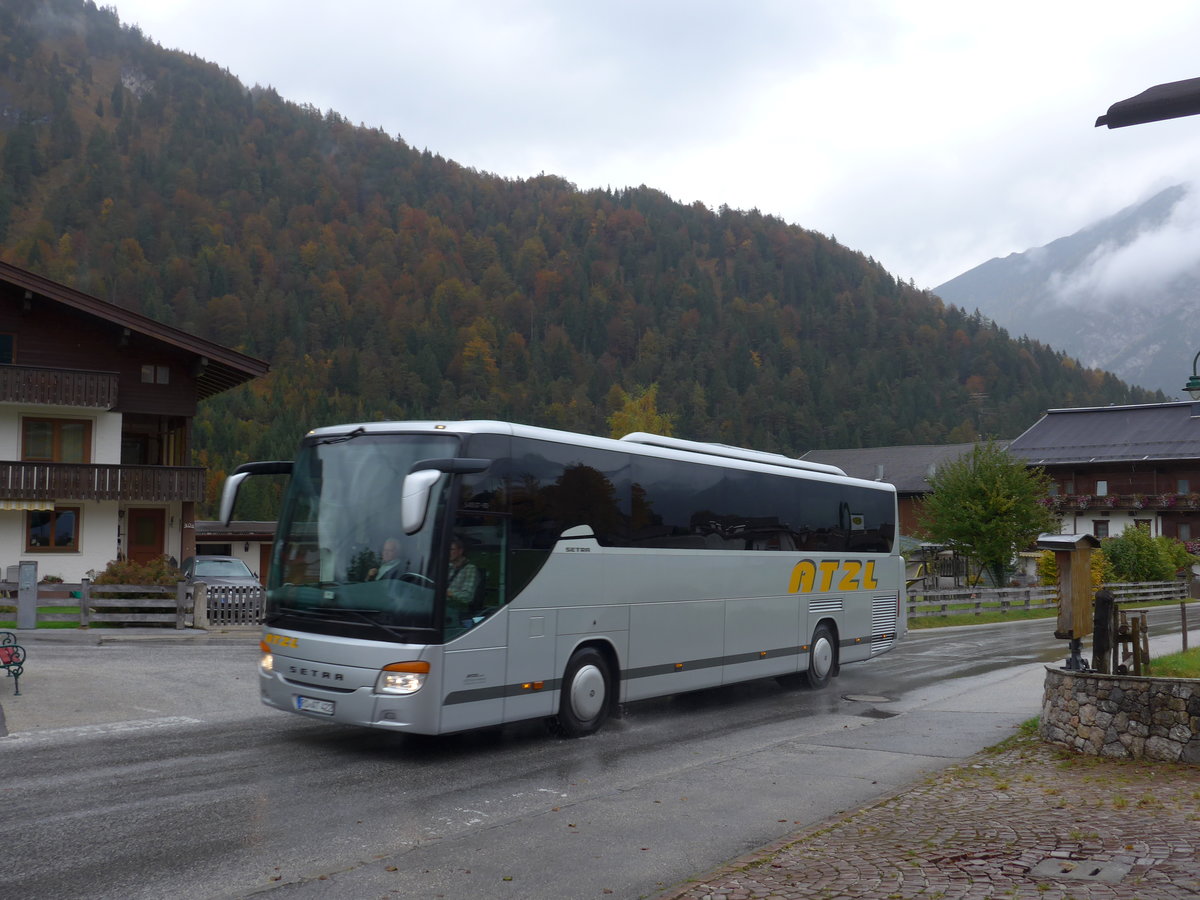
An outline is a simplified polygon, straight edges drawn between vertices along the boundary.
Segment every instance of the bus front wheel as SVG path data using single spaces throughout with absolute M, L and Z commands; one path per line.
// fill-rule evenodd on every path
M 567 664 L 561 685 L 559 711 L 552 723 L 555 732 L 567 737 L 580 737 L 596 732 L 608 717 L 612 685 L 610 666 L 602 653 L 591 647 L 584 647 L 574 653 Z
M 827 624 L 821 623 L 815 628 L 810 646 L 808 667 L 804 677 L 809 688 L 818 689 L 825 687 L 836 672 L 837 662 L 837 644 L 835 635 Z

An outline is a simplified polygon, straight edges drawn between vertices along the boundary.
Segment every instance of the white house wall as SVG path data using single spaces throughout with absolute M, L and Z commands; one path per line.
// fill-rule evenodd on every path
M 37 561 L 39 578 L 48 575 L 58 576 L 69 582 L 77 582 L 91 570 L 98 572 L 119 555 L 116 541 L 119 504 L 115 501 L 80 503 L 80 538 L 78 551 L 45 553 L 33 553 L 23 552 L 25 537 L 25 513 L 21 511 L 0 511 L 0 561 L 6 567 L 27 560 Z
M 24 417 L 45 418 L 60 418 L 91 421 L 93 425 L 92 432 L 92 462 L 96 464 L 120 464 L 122 417 L 119 413 L 69 407 L 47 406 L 24 406 L 0 404 L 0 459 L 20 460 L 22 456 L 21 437 L 21 421 Z
M 1163 534 L 1161 518 L 1155 511 L 1139 510 L 1137 515 L 1122 511 L 1113 510 L 1109 516 L 1103 517 L 1109 524 L 1109 537 L 1119 536 L 1128 528 L 1134 527 L 1134 521 L 1149 521 L 1151 525 L 1151 534 L 1156 537 Z M 1093 523 L 1102 517 L 1085 513 L 1063 516 L 1060 533 L 1067 534 L 1092 534 L 1094 527 Z
M 123 551 L 123 524 L 118 515 L 118 501 L 64 501 L 60 504 L 80 507 L 80 535 L 78 551 L 37 553 L 25 551 L 26 529 L 26 512 L 19 510 L 0 510 L 0 566 L 14 566 L 25 560 L 37 561 L 39 577 L 58 576 L 69 582 L 77 582 L 91 571 L 100 572 Z M 25 417 L 85 420 L 92 422 L 91 463 L 103 465 L 120 463 L 122 414 L 91 409 L 42 405 L 28 406 L 2 404 L 0 408 L 0 459 L 18 460 L 22 457 L 21 436 L 21 420 Z M 174 553 L 178 558 L 179 540 L 176 533 Z M 179 504 L 174 504 L 176 521 L 179 515 Z

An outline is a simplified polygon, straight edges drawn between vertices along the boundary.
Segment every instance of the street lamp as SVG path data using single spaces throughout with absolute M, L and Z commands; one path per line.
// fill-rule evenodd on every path
M 1200 362 L 1200 352 L 1198 352 L 1194 358 L 1193 363 L 1193 372 L 1183 390 L 1189 394 L 1193 400 L 1200 401 L 1200 375 L 1197 371 L 1197 363 Z

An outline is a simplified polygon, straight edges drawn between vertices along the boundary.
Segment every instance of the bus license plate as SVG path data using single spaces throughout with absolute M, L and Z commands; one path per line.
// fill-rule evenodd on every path
M 295 696 L 296 710 L 301 711 L 313 712 L 323 715 L 334 715 L 335 702 L 300 696 Z

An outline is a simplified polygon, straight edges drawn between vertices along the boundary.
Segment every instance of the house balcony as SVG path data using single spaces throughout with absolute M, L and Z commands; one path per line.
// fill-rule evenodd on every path
M 118 373 L 23 366 L 0 365 L 0 402 L 108 409 L 113 409 L 118 401 Z
M 1073 512 L 1117 509 L 1130 511 L 1145 510 L 1200 510 L 1200 494 L 1191 493 L 1185 494 L 1166 492 L 1146 494 L 1136 493 L 1129 494 L 1083 495 L 1056 495 L 1044 498 L 1041 502 L 1049 508 L 1058 512 Z
M 101 501 L 105 500 L 162 502 L 179 501 L 202 502 L 205 498 L 205 469 L 201 467 L 84 464 L 10 461 L 0 461 L 0 500 L 60 500 Z

